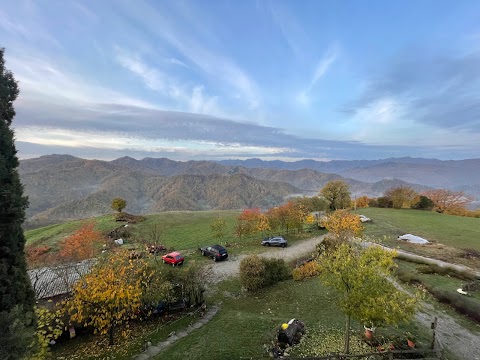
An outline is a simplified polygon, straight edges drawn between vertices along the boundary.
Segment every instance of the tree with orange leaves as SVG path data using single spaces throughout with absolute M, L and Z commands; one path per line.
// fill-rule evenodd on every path
M 423 194 L 427 197 L 432 200 L 435 206 L 435 210 L 440 213 L 447 212 L 453 210 L 464 209 L 473 200 L 471 196 L 466 195 L 463 191 L 456 191 L 445 189 L 436 189 L 434 190 L 427 191 Z
M 369 205 L 369 201 L 370 199 L 366 196 L 362 196 L 355 200 L 355 201 L 356 208 L 367 208 Z
M 93 258 L 95 254 L 95 244 L 102 240 L 103 237 L 101 233 L 94 228 L 94 223 L 89 222 L 86 223 L 74 233 L 63 240 L 60 246 L 59 254 L 62 260 L 69 262 L 76 262 L 91 258 Z

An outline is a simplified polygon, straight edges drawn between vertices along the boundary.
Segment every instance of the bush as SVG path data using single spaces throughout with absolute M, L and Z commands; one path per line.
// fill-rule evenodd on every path
M 292 275 L 294 280 L 297 281 L 303 280 L 309 278 L 319 275 L 320 272 L 318 264 L 314 261 L 310 261 L 294 269 L 293 268 Z
M 451 305 L 456 311 L 460 313 L 468 316 L 472 318 L 478 322 L 480 322 L 480 301 L 455 293 L 445 291 L 437 289 L 433 287 L 427 286 L 426 289 L 436 298 L 441 302 Z
M 254 255 L 252 256 L 248 256 L 241 261 L 240 266 L 240 278 L 242 286 L 248 291 L 255 291 L 260 289 L 265 286 L 265 264 L 259 256 Z
M 287 279 L 290 278 L 291 274 L 290 270 L 287 265 L 283 259 L 262 259 L 265 266 L 265 285 L 263 286 L 268 286 Z
M 287 265 L 283 259 L 265 259 L 255 255 L 249 256 L 243 259 L 240 264 L 240 278 L 242 286 L 248 291 L 256 291 L 267 286 L 269 286 L 286 279 L 290 277 L 290 271 Z

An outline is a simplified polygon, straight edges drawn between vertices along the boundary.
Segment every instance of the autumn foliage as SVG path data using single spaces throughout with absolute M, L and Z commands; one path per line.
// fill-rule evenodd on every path
M 25 247 L 25 251 L 27 263 L 28 268 L 35 268 L 44 266 L 45 264 L 49 264 L 53 262 L 53 255 L 51 251 L 51 248 L 46 245 L 34 246 L 36 245 L 30 245 Z
M 315 261 L 310 261 L 306 263 L 305 263 L 294 269 L 293 268 L 292 274 L 293 280 L 298 281 L 313 277 L 319 275 L 320 269 L 318 263 Z
M 355 214 L 351 213 L 346 210 L 338 210 L 328 216 L 328 218 L 324 224 L 330 235 L 340 240 L 347 240 L 352 237 L 360 236 L 364 228 L 361 221 L 359 216 Z
M 172 288 L 170 283 L 162 278 L 162 274 L 158 269 L 154 269 L 147 261 L 142 259 L 134 260 L 129 259 L 127 251 L 120 251 L 108 258 L 100 260 L 91 272 L 83 277 L 75 284 L 72 297 L 64 304 L 71 317 L 71 322 L 77 322 L 86 326 L 93 326 L 95 333 L 109 334 L 110 344 L 113 344 L 114 334 L 114 329 L 121 325 L 125 325 L 131 320 L 138 317 L 139 311 L 144 303 L 157 303 L 167 297 Z
M 431 199 L 434 202 L 435 210 L 441 213 L 459 212 L 459 210 L 464 209 L 473 199 L 462 191 L 456 191 L 445 189 L 436 189 L 425 192 L 424 195 Z
M 355 200 L 355 206 L 358 208 L 365 208 L 369 207 L 369 203 L 370 199 L 366 196 L 362 196 Z
M 60 256 L 62 260 L 69 262 L 76 262 L 92 258 L 94 257 L 96 250 L 96 244 L 103 239 L 103 235 L 94 228 L 94 223 L 86 223 L 74 233 L 63 240 L 60 246 L 59 256 Z

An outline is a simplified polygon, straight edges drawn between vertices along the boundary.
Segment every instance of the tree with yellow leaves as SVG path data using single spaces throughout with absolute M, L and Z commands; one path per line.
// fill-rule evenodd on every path
M 346 314 L 345 345 L 345 353 L 349 352 L 350 321 L 352 317 L 367 326 L 372 327 L 384 324 L 396 324 L 408 320 L 415 314 L 417 299 L 408 295 L 397 289 L 388 279 L 396 265 L 393 260 L 396 255 L 395 252 L 388 252 L 377 246 L 373 246 L 366 248 L 361 248 L 345 243 L 341 243 L 335 248 L 325 252 L 318 259 L 320 271 L 320 277 L 323 283 L 334 289 L 338 306 Z
M 333 213 L 327 217 L 328 218 L 324 221 L 324 225 L 329 232 L 330 236 L 332 236 L 340 241 L 346 241 L 353 237 L 357 237 L 361 235 L 364 228 L 361 221 L 359 216 L 350 212 L 346 210 L 338 210 Z
M 71 317 L 71 321 L 94 327 L 94 332 L 104 335 L 109 333 L 109 344 L 113 346 L 114 336 L 114 331 L 118 326 L 127 324 L 132 319 L 136 318 L 142 306 L 149 304 L 154 304 L 168 297 L 172 288 L 171 284 L 161 276 L 161 272 L 156 269 L 144 259 L 129 260 L 128 252 L 120 251 L 107 258 L 102 259 L 96 264 L 91 273 L 87 274 L 76 283 L 74 287 L 72 297 L 67 300 L 66 308 Z

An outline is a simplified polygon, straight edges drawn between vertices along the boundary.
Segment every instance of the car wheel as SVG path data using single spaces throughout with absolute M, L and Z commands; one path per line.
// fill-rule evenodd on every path
M 175 267 L 175 263 L 172 263 L 172 267 Z
M 281 247 L 284 248 L 287 246 L 284 244 L 282 244 Z
M 270 243 L 266 243 L 266 246 L 270 247 L 272 245 Z
M 213 261 L 216 262 L 217 260 L 217 258 L 215 257 L 213 257 Z

